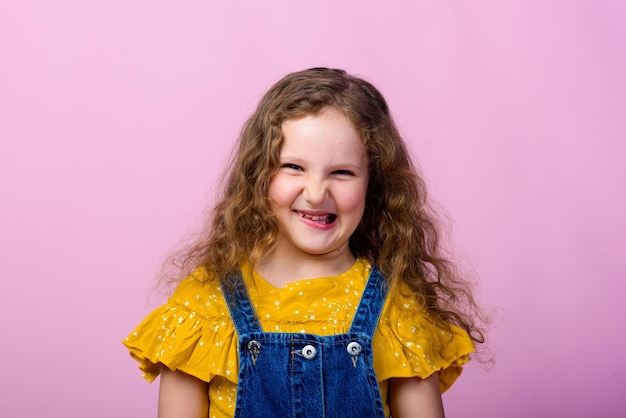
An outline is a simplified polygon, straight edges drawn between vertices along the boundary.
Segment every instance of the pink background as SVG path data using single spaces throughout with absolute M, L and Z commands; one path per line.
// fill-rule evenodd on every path
M 241 126 L 264 91 L 285 73 L 318 65 L 341 67 L 372 80 L 386 95 L 402 131 L 423 168 L 434 198 L 449 211 L 456 247 L 480 277 L 482 302 L 501 309 L 489 342 L 497 361 L 489 372 L 473 365 L 444 397 L 449 417 L 622 417 L 626 408 L 626 365 L 623 352 L 626 341 L 626 228 L 625 215 L 626 57 L 626 1 L 538 0 L 409 1 L 386 5 L 362 1 L 106 1 L 61 0 L 51 1 L 4 1 L 0 6 L 0 227 L 1 327 L 0 415 L 7 417 L 155 417 L 158 386 L 146 384 L 119 341 L 163 298 L 153 292 L 154 277 L 164 256 L 187 232 L 194 229 L 213 196 L 213 186 Z

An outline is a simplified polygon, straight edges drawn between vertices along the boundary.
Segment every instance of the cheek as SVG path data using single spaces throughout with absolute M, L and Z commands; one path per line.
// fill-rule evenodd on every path
M 281 176 L 277 174 L 270 182 L 268 189 L 268 196 L 270 199 L 272 207 L 275 210 L 279 206 L 285 205 L 290 203 L 293 198 L 293 187 L 291 187 L 288 181 Z
M 346 210 L 354 212 L 359 212 L 361 215 L 365 206 L 365 199 L 366 195 L 364 190 L 356 190 L 352 189 L 341 193 L 343 197 L 341 203 L 342 207 Z
M 279 193 L 280 187 L 280 178 L 279 176 L 275 174 L 275 175 L 271 177 L 268 186 L 267 192 L 270 199 L 274 200 L 275 198 Z

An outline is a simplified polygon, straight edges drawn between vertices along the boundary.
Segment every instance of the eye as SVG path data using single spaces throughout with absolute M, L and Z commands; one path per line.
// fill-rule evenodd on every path
M 343 176 L 353 176 L 355 175 L 353 171 L 347 170 L 337 170 L 333 171 L 333 174 Z
M 302 167 L 296 164 L 288 163 L 286 163 L 281 165 L 281 168 L 285 168 L 293 170 L 302 171 Z

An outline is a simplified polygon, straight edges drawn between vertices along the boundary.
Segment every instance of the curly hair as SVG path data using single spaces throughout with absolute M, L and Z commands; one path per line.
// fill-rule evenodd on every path
M 284 121 L 317 113 L 326 108 L 336 108 L 350 121 L 363 141 L 369 165 L 369 178 L 365 211 L 359 225 L 350 239 L 349 245 L 354 257 L 366 257 L 384 273 L 390 287 L 401 281 L 408 285 L 420 305 L 434 322 L 445 328 L 451 323 L 463 328 L 475 342 L 484 343 L 484 332 L 475 324 L 480 312 L 467 281 L 460 277 L 454 264 L 442 255 L 438 219 L 428 202 L 426 188 L 412 161 L 392 118 L 386 101 L 378 90 L 368 82 L 338 69 L 314 68 L 286 75 L 264 95 L 254 113 L 244 125 L 227 172 L 221 197 L 211 213 L 207 231 L 191 246 L 179 255 L 178 264 L 186 271 L 204 265 L 213 277 L 236 276 L 243 258 L 255 265 L 274 247 L 278 236 L 278 223 L 270 208 L 268 187 L 273 174 L 278 170 L 280 151 L 283 139 L 281 127 Z

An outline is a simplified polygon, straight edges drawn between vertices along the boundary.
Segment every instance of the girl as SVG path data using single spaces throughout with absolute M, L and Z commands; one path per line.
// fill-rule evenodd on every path
M 459 375 L 475 343 L 484 341 L 468 312 L 478 312 L 468 287 L 441 253 L 435 219 L 428 209 L 424 184 L 413 166 L 381 93 L 368 82 L 339 70 L 316 68 L 287 75 L 267 92 L 242 131 L 221 199 L 213 210 L 207 233 L 180 258 L 186 275 L 167 304 L 151 313 L 124 342 L 150 382 L 160 374 L 159 417 L 337 417 L 351 415 L 370 417 L 443 417 L 441 395 Z

